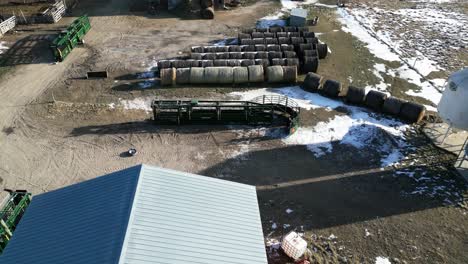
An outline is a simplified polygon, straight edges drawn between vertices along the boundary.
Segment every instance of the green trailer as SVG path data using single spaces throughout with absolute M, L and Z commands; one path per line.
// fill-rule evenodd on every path
M 52 43 L 50 47 L 56 60 L 62 62 L 68 55 L 78 44 L 83 42 L 84 37 L 91 27 L 89 19 L 87 15 L 84 15 L 73 21 L 73 23 L 68 26 L 66 30 L 62 31 Z
M 7 245 L 12 236 L 14 231 L 25 211 L 31 201 L 31 193 L 21 190 L 14 191 L 8 190 L 9 196 L 5 199 L 2 205 L 0 213 L 0 255 Z

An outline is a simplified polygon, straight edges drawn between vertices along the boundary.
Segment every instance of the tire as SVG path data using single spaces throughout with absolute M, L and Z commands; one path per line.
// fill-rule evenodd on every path
M 190 66 L 189 62 L 188 62 L 184 60 L 176 60 L 172 61 L 172 67 L 177 69 L 178 68 L 189 68 Z
M 366 96 L 366 92 L 364 88 L 361 88 L 353 86 L 349 86 L 348 89 L 346 96 L 346 102 L 352 104 L 359 105 L 363 105 L 365 101 Z
M 307 91 L 312 92 L 317 92 L 320 88 L 320 83 L 322 78 L 320 75 L 310 72 L 306 74 L 306 76 L 302 85 L 302 88 Z
M 251 28 L 245 28 L 241 30 L 241 32 L 247 34 L 251 34 L 256 31 L 255 29 Z
M 328 53 L 328 48 L 327 44 L 321 43 L 319 44 L 317 44 L 317 48 L 319 59 L 325 59 Z
M 300 32 L 289 32 L 288 35 L 289 38 L 296 38 L 301 37 L 301 36 Z
M 307 38 L 306 44 L 307 43 L 313 44 L 317 44 L 319 43 L 318 38 L 314 37 L 315 38 Z
M 399 116 L 398 115 L 400 112 L 405 101 L 401 99 L 394 97 L 390 97 L 386 99 L 383 105 L 382 111 L 387 114 L 395 116 Z
M 335 98 L 337 98 L 340 93 L 342 89 L 342 86 L 340 82 L 333 80 L 326 80 L 323 85 L 321 92 L 324 95 L 328 97 Z
M 260 52 L 266 51 L 266 45 L 255 45 L 255 51 Z
M 426 109 L 423 105 L 411 102 L 408 102 L 404 103 L 399 114 L 399 117 L 404 120 L 411 123 L 417 123 L 421 121 L 425 115 Z
M 366 106 L 375 111 L 380 112 L 382 111 L 383 105 L 388 96 L 388 95 L 382 92 L 372 90 L 366 95 L 365 104 Z
M 318 58 L 314 57 L 305 57 L 303 63 L 302 67 L 302 71 L 307 74 L 307 73 L 311 72 L 316 73 L 319 65 L 319 61 Z

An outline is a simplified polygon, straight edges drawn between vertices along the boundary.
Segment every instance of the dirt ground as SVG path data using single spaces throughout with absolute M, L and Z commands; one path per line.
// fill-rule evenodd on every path
M 455 157 L 437 149 L 415 128 L 407 137 L 414 147 L 405 150 L 408 158 L 398 167 L 380 168 L 380 155 L 371 148 L 359 149 L 333 142 L 333 152 L 317 158 L 304 146 L 285 145 L 280 137 L 269 137 L 267 128 L 239 126 L 156 126 L 150 121 L 151 113 L 140 110 L 126 110 L 119 106 L 120 100 L 152 97 L 169 98 L 225 98 L 227 93 L 247 89 L 236 87 L 182 87 L 163 89 L 158 87 L 140 88 L 149 80 L 138 75 L 152 70 L 157 60 L 183 55 L 190 47 L 234 36 L 239 28 L 254 26 L 256 20 L 279 8 L 279 2 L 265 0 L 231 11 L 217 12 L 214 21 L 200 20 L 194 15 L 182 18 L 177 14 L 162 12 L 153 17 L 143 12 L 129 12 L 138 3 L 121 0 L 85 0 L 78 3 L 71 15 L 55 25 L 20 26 L 15 33 L 4 36 L 1 40 L 12 44 L 9 50 L 0 57 L 0 71 L 6 72 L 0 77 L 0 180 L 3 188 L 27 189 L 36 194 L 48 191 L 142 163 L 250 184 L 257 186 L 263 229 L 266 240 L 277 239 L 291 230 L 299 230 L 313 247 L 317 263 L 374 263 L 377 256 L 388 256 L 393 263 L 468 263 L 468 227 L 466 202 L 448 203 L 453 197 L 446 195 L 411 195 L 419 186 L 419 181 L 397 176 L 397 170 L 421 171 L 437 179 L 433 188 L 443 185 L 450 192 L 466 195 L 466 185 L 457 178 L 450 166 Z M 348 34 L 341 32 L 329 10 L 316 11 L 321 21 L 314 31 L 323 33 L 323 40 L 331 46 L 333 53 L 320 64 L 319 73 L 346 81 L 349 76 L 363 85 L 378 82 L 369 70 L 376 61 L 367 50 Z M 75 17 L 85 13 L 91 16 L 92 29 L 85 38 L 85 45 L 75 49 L 63 63 L 54 64 L 46 44 Z M 302 122 L 310 126 L 345 112 L 318 110 L 302 111 Z M 83 78 L 88 70 L 107 70 L 111 76 L 104 80 L 87 80 Z M 278 251 L 270 246 L 268 253 L 270 263 L 291 263 Z M 135 157 L 129 158 L 122 154 L 132 147 L 139 151 Z

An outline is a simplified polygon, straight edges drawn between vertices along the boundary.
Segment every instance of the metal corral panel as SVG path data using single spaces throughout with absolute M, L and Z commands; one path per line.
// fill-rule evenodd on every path
M 55 264 L 100 263 L 104 264 L 111 263 L 118 263 L 137 184 L 141 165 L 131 168 L 40 195 L 34 196 L 32 201 L 4 252 L 0 257 L 0 263 L 31 264 Z
M 143 165 L 126 235 L 121 257 L 119 263 L 159 263 L 184 264 L 188 263 L 207 264 L 223 263 L 256 264 L 267 263 L 262 229 L 255 187 L 227 181 Z

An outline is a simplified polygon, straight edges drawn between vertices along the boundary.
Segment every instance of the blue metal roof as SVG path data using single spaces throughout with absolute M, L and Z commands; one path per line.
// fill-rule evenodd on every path
M 33 197 L 32 201 L 0 259 L 0 263 L 31 264 L 52 264 L 65 263 L 69 264 L 86 263 L 118 263 L 136 188 L 141 166 L 134 167 Z

